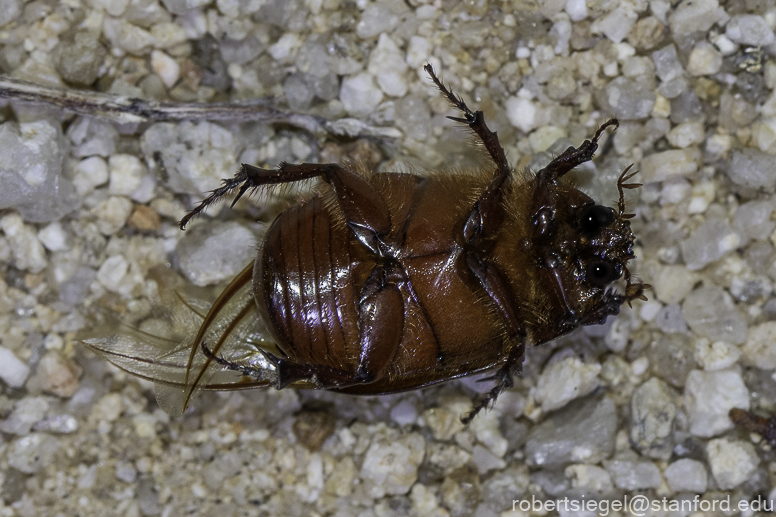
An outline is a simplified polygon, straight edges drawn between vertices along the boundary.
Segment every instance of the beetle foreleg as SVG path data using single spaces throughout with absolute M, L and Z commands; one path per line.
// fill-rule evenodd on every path
M 570 147 L 561 154 L 555 158 L 543 169 L 537 174 L 540 183 L 548 183 L 564 175 L 580 164 L 591 161 L 598 147 L 598 142 L 605 129 L 610 126 L 619 127 L 619 122 L 616 118 L 612 118 L 602 124 L 596 132 L 592 140 L 585 140 L 578 148 Z

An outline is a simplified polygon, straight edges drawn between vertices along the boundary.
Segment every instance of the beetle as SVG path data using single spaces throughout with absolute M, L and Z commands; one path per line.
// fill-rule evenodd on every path
M 240 273 L 205 313 L 189 302 L 189 320 L 200 318 L 199 330 L 181 341 L 138 329 L 116 336 L 87 340 L 87 344 L 119 367 L 157 382 L 157 397 L 164 410 L 181 414 L 199 389 L 237 389 L 264 386 L 326 389 L 351 394 L 385 394 L 410 390 L 485 371 L 493 371 L 494 388 L 462 420 L 466 423 L 513 384 L 513 375 L 519 372 L 526 346 L 540 345 L 584 325 L 600 323 L 630 301 L 643 298 L 648 285 L 633 278 L 626 265 L 634 257 L 630 215 L 625 212 L 624 189 L 635 188 L 629 166 L 618 178 L 619 201 L 616 209 L 599 205 L 563 178 L 573 168 L 592 159 L 605 128 L 619 126 L 616 119 L 607 120 L 582 146 L 568 148 L 537 173 L 513 170 L 495 133 L 488 128 L 482 111 L 473 111 L 439 80 L 431 66 L 424 67 L 432 82 L 463 116 L 450 118 L 469 127 L 488 152 L 493 165 L 455 175 L 443 172 L 416 174 L 360 172 L 339 164 L 281 164 L 274 170 L 245 164 L 181 220 L 181 228 L 215 202 L 236 192 L 234 201 L 272 186 L 321 178 L 317 194 L 279 214 L 268 230 L 254 263 Z M 624 277 L 624 289 L 616 290 L 611 284 Z

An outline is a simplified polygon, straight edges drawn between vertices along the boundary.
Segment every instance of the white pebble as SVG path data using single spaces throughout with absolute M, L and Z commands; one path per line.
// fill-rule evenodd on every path
M 508 119 L 511 124 L 526 133 L 535 128 L 538 122 L 538 107 L 529 99 L 513 96 L 506 101 L 506 114 Z
M 705 371 L 714 371 L 727 368 L 735 364 L 739 359 L 741 352 L 738 347 L 729 343 L 722 341 L 716 341 L 712 342 L 706 338 L 698 338 L 695 343 L 694 352 L 694 359 Z
M 109 192 L 114 195 L 119 195 L 130 196 L 139 189 L 147 172 L 145 165 L 135 156 L 127 154 L 117 154 L 110 157 L 108 161 L 110 172 Z
M 708 478 L 706 468 L 702 462 L 686 458 L 682 458 L 672 463 L 665 469 L 664 474 L 668 486 L 675 492 L 679 492 L 686 491 L 696 493 L 703 493 L 707 490 Z
M 269 53 L 276 61 L 283 62 L 290 59 L 297 49 L 301 46 L 302 42 L 298 35 L 294 33 L 285 33 L 276 43 L 269 47 Z
M 178 81 L 180 73 L 180 65 L 171 57 L 162 51 L 154 50 L 151 54 L 151 65 L 155 73 L 160 77 L 167 88 L 172 88 Z
M 746 45 L 751 45 L 766 46 L 772 44 L 776 39 L 772 30 L 769 26 L 767 22 L 762 16 L 752 14 L 748 15 L 739 15 L 733 16 L 727 24 L 725 35 L 731 40 L 738 43 Z
M 699 144 L 703 142 L 705 138 L 704 125 L 700 122 L 687 122 L 678 125 L 671 130 L 667 136 L 668 141 L 673 146 L 679 148 L 685 148 L 695 144 Z
M 715 436 L 732 428 L 733 424 L 728 417 L 730 409 L 739 408 L 748 410 L 750 406 L 749 391 L 743 381 L 740 372 L 734 369 L 709 372 L 698 370 L 691 371 L 687 378 L 684 395 L 684 404 L 689 417 L 690 431 L 693 435 L 706 438 Z
M 107 199 L 99 203 L 91 212 L 97 217 L 97 226 L 101 234 L 108 236 L 115 234 L 123 227 L 131 215 L 133 206 L 130 200 L 121 196 L 112 196 Z
M 127 273 L 129 265 L 125 259 L 120 255 L 114 255 L 105 260 L 98 270 L 96 277 L 99 282 L 107 289 L 115 292 L 119 290 L 122 281 Z
M 638 18 L 638 14 L 634 11 L 621 8 L 616 8 L 610 12 L 607 16 L 594 22 L 591 28 L 591 32 L 601 32 L 610 40 L 616 43 L 620 43 L 629 33 L 635 24 Z
M 580 21 L 588 16 L 588 12 L 586 4 L 588 0 L 567 0 L 565 8 L 566 13 L 567 13 L 572 21 Z
M 645 183 L 661 181 L 674 176 L 685 176 L 693 173 L 698 170 L 698 164 L 701 159 L 701 154 L 699 150 L 691 147 L 686 149 L 670 150 L 653 154 L 642 159 L 641 164 L 641 175 Z
M 433 48 L 433 46 L 428 39 L 418 36 L 412 36 L 409 41 L 407 49 L 406 62 L 411 68 L 420 68 L 427 62 Z
M 97 187 L 106 183 L 109 178 L 108 165 L 102 157 L 96 156 L 91 156 L 79 162 L 75 166 L 75 173 L 73 182 L 79 194 L 84 196 L 90 193 Z
M 32 226 L 25 224 L 19 214 L 15 213 L 10 213 L 0 219 L 0 226 L 4 233 L 12 251 L 15 268 L 34 273 L 40 272 L 47 267 L 46 255 L 44 247 L 38 239 L 37 235 Z
M 602 366 L 598 363 L 584 363 L 576 356 L 569 356 L 559 361 L 554 361 L 544 368 L 538 380 L 534 396 L 537 401 L 541 403 L 543 412 L 548 412 L 562 407 L 572 400 L 590 393 L 600 385 L 598 375 Z
M 746 341 L 742 347 L 743 358 L 745 364 L 756 367 L 763 370 L 771 370 L 776 369 L 776 322 L 765 322 L 749 329 Z
M 735 488 L 748 479 L 753 474 L 760 462 L 760 459 L 751 443 L 738 440 L 730 440 L 726 438 L 722 438 L 709 441 L 706 447 L 707 458 L 714 478 L 719 488 L 723 490 L 729 490 Z
M 38 231 L 37 237 L 48 250 L 53 251 L 60 251 L 68 248 L 68 235 L 59 222 L 55 221 Z
M 363 117 L 368 115 L 382 102 L 384 94 L 376 84 L 371 74 L 364 72 L 352 77 L 343 78 L 339 96 L 345 110 L 352 115 L 358 117 Z
M 370 55 L 368 70 L 372 75 L 376 77 L 377 83 L 385 94 L 396 97 L 401 97 L 405 95 L 407 91 L 407 84 L 404 75 L 407 66 L 401 52 L 395 42 L 386 33 L 382 33 L 379 38 L 378 43 Z
M 0 378 L 10 387 L 16 389 L 21 388 L 25 383 L 30 373 L 30 368 L 20 360 L 16 356 L 12 351 L 0 345 Z
M 687 67 L 687 71 L 692 75 L 697 76 L 711 75 L 717 73 L 720 69 L 722 65 L 722 56 L 712 44 L 704 40 L 699 42 L 693 49 L 690 54 Z

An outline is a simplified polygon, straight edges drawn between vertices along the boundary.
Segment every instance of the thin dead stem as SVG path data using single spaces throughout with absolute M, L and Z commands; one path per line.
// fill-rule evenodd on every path
M 127 123 L 196 120 L 279 123 L 291 125 L 317 135 L 324 134 L 356 138 L 365 137 L 388 139 L 400 138 L 401 134 L 396 128 L 371 126 L 357 119 L 344 119 L 331 121 L 321 116 L 291 112 L 273 107 L 269 98 L 243 102 L 213 103 L 180 103 L 147 101 L 142 99 L 85 90 L 67 90 L 33 83 L 0 75 L 0 99 L 54 106 L 71 113 L 108 118 L 119 123 Z

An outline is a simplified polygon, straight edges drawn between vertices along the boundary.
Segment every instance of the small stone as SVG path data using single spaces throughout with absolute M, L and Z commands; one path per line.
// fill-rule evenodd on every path
M 656 99 L 654 91 L 642 82 L 620 76 L 609 82 L 603 89 L 596 91 L 596 97 L 604 110 L 612 113 L 616 113 L 619 120 L 637 120 L 647 118 L 651 113 L 655 105 Z
M 742 45 L 765 46 L 771 45 L 776 40 L 773 31 L 766 20 L 762 16 L 751 14 L 733 16 L 726 25 L 726 30 L 725 35 L 731 40 Z
M 365 454 L 360 473 L 361 480 L 367 483 L 366 488 L 371 497 L 380 498 L 386 495 L 397 495 L 406 494 L 417 479 L 418 469 L 424 457 L 425 441 L 421 435 L 416 432 L 390 438 L 380 435 L 376 436 Z
M 390 412 L 390 416 L 392 420 L 401 426 L 414 423 L 418 416 L 417 410 L 414 404 L 406 400 L 400 402 L 393 407 Z
M 638 15 L 635 11 L 618 7 L 614 9 L 604 17 L 595 21 L 590 29 L 592 33 L 602 32 L 608 39 L 616 43 L 620 43 L 628 35 L 638 19 Z
M 669 487 L 675 492 L 682 492 L 705 493 L 708 485 L 708 474 L 705 466 L 702 462 L 687 458 L 683 458 L 672 463 L 664 470 L 664 476 Z
M 586 3 L 586 0 L 566 0 L 565 10 L 569 17 L 573 21 L 580 21 L 584 19 L 588 16 L 588 12 Z
M 472 452 L 472 461 L 480 475 L 486 474 L 492 470 L 500 470 L 506 467 L 506 463 L 503 459 L 496 456 L 488 449 L 480 445 L 476 445 Z
M 552 468 L 560 467 L 575 462 L 596 463 L 609 456 L 614 449 L 617 420 L 614 402 L 609 399 L 592 398 L 582 403 L 575 404 L 554 413 L 541 423 L 532 428 L 526 440 L 525 451 L 526 461 L 531 465 Z
M 361 18 L 356 25 L 356 33 L 360 39 L 368 39 L 383 33 L 389 33 L 399 24 L 400 20 L 395 4 L 388 2 L 377 2 L 368 4 L 362 13 Z
M 769 189 L 776 187 L 776 157 L 751 148 L 737 149 L 731 153 L 731 159 L 727 171 L 728 176 L 733 183 L 739 185 L 756 189 L 764 188 Z
M 552 361 L 546 366 L 539 377 L 534 395 L 536 401 L 541 403 L 543 412 L 553 411 L 562 407 L 572 400 L 589 394 L 599 386 L 598 374 L 601 370 L 601 365 L 597 363 L 585 364 L 575 355 L 566 357 L 560 360 Z
M 735 344 L 741 344 L 746 340 L 747 328 L 746 322 L 735 306 L 729 294 L 721 287 L 714 285 L 705 285 L 695 290 L 688 296 L 683 305 L 684 318 L 693 330 L 698 334 L 713 340 L 720 340 Z
M 439 492 L 444 506 L 450 510 L 449 517 L 462 517 L 473 515 L 481 497 L 480 479 L 476 472 L 468 466 L 457 470 L 446 477 L 442 483 Z
M 282 62 L 291 61 L 297 51 L 301 45 L 302 41 L 299 36 L 293 33 L 287 33 L 282 35 L 276 43 L 269 47 L 269 54 L 277 61 Z
M 3 231 L 12 251 L 14 262 L 14 266 L 18 269 L 32 273 L 38 273 L 44 270 L 47 265 L 45 249 L 38 239 L 33 227 L 24 223 L 21 216 L 15 213 L 10 213 L 0 219 L 0 227 Z
M 405 77 L 406 64 L 403 56 L 397 45 L 386 33 L 382 33 L 379 38 L 378 43 L 370 55 L 368 70 L 376 79 L 379 86 L 386 95 L 397 97 L 403 97 L 407 92 L 408 86 Z
M 337 462 L 325 484 L 325 491 L 339 497 L 346 497 L 350 495 L 354 487 L 354 483 L 357 479 L 358 472 L 355 463 L 352 458 L 346 456 Z
M 136 156 L 125 154 L 117 154 L 110 157 L 108 162 L 110 173 L 109 192 L 114 195 L 132 196 L 141 186 L 144 178 L 148 172 L 146 167 Z
M 684 319 L 681 306 L 677 304 L 670 304 L 660 309 L 654 320 L 657 327 L 665 333 L 686 333 L 688 328 Z
M 96 277 L 99 282 L 106 288 L 111 291 L 118 292 L 121 287 L 122 282 L 128 271 L 129 265 L 122 255 L 114 255 L 104 261 L 97 272 Z
M 177 82 L 180 76 L 180 66 L 177 61 L 162 51 L 155 50 L 151 52 L 151 65 L 155 73 L 160 77 L 167 88 L 172 88 Z
M 691 52 L 688 61 L 687 70 L 691 75 L 696 76 L 712 75 L 718 72 L 722 65 L 722 56 L 718 50 L 709 42 L 704 40 L 697 43 Z
M 720 438 L 709 441 L 706 447 L 706 454 L 712 474 L 720 490 L 732 490 L 748 479 L 755 471 L 760 463 L 760 459 L 751 443 L 738 440 L 730 440 L 726 438 Z
M 738 360 L 741 354 L 739 348 L 732 344 L 721 341 L 712 341 L 707 338 L 700 338 L 695 341 L 694 357 L 695 361 L 706 371 L 715 371 L 724 369 L 734 365 Z
M 130 463 L 123 461 L 118 461 L 116 465 L 116 478 L 127 483 L 134 483 L 137 476 L 137 471 Z
M 348 113 L 357 117 L 364 117 L 370 114 L 383 100 L 383 93 L 377 86 L 369 73 L 361 73 L 361 74 L 343 79 L 339 97 Z
M 110 41 L 113 47 L 119 48 L 131 54 L 139 56 L 145 55 L 150 48 L 154 46 L 155 40 L 152 34 L 145 30 L 124 20 L 110 17 L 105 17 L 103 24 L 103 33 Z
M 155 232 L 161 229 L 161 219 L 158 213 L 151 207 L 144 205 L 136 205 L 132 214 L 127 222 L 127 225 L 134 230 L 151 232 Z
M 62 251 L 69 248 L 69 237 L 67 233 L 59 222 L 54 222 L 39 230 L 37 236 L 41 243 L 50 251 Z
M 203 286 L 215 284 L 232 278 L 255 258 L 255 250 L 256 238 L 253 231 L 247 227 L 237 222 L 215 222 L 205 225 L 193 226 L 179 242 L 176 249 L 179 258 L 181 271 L 194 285 Z
M 98 156 L 92 156 L 77 163 L 74 168 L 75 170 L 74 185 L 77 191 L 80 195 L 85 196 L 93 192 L 95 188 L 106 183 L 109 179 L 108 166 L 105 160 Z
M 17 18 L 22 12 L 22 4 L 21 0 L 3 0 L 0 4 L 0 26 L 3 26 Z
M 644 455 L 652 458 L 667 459 L 671 457 L 673 446 L 673 427 L 676 416 L 676 409 L 670 389 L 663 381 L 653 377 L 644 383 L 635 390 L 631 399 L 630 439 L 635 448 Z
M 78 379 L 83 370 L 71 360 L 58 351 L 53 350 L 46 353 L 39 362 L 35 376 L 44 392 L 49 393 L 61 398 L 69 398 L 76 392 L 79 387 Z
M 79 31 L 70 36 L 63 36 L 52 52 L 53 63 L 57 71 L 64 80 L 77 85 L 90 86 L 96 81 L 107 52 L 99 40 L 99 33 L 88 31 Z
M 7 418 L 0 423 L 0 431 L 10 434 L 25 435 L 29 433 L 33 426 L 44 418 L 49 409 L 49 404 L 44 397 L 27 397 L 17 401 L 13 411 Z
M 412 35 L 407 46 L 406 63 L 413 69 L 420 69 L 427 61 L 432 54 L 433 44 L 427 39 L 420 36 Z
M 125 197 L 117 196 L 112 196 L 107 199 L 99 203 L 91 212 L 98 218 L 97 225 L 101 234 L 108 236 L 113 235 L 123 228 L 129 217 L 132 211 L 132 202 Z
M 730 409 L 737 408 L 748 410 L 750 406 L 749 397 L 749 391 L 745 385 L 740 373 L 733 369 L 708 372 L 694 370 L 688 375 L 684 395 L 684 404 L 689 417 L 690 431 L 693 435 L 705 438 L 716 436 L 734 427 L 728 416 Z
M 648 183 L 662 181 L 673 177 L 690 175 L 698 170 L 698 165 L 701 160 L 701 153 L 696 147 L 690 147 L 685 149 L 670 150 L 652 154 L 642 159 L 641 164 L 641 176 L 644 182 Z
M 567 466 L 563 473 L 566 478 L 570 480 L 572 488 L 583 493 L 588 494 L 592 493 L 602 495 L 611 493 L 614 487 L 611 477 L 608 471 L 603 468 L 591 465 L 581 464 Z
M 675 127 L 668 133 L 667 138 L 671 145 L 678 148 L 685 148 L 694 145 L 701 144 L 705 139 L 704 123 L 698 122 L 686 122 Z
M 729 252 L 738 248 L 743 244 L 740 236 L 730 226 L 726 220 L 715 218 L 709 218 L 687 239 L 680 244 L 684 261 L 688 269 L 693 270 L 701 269 L 710 263 L 720 259 Z
M 0 345 L 0 377 L 10 388 L 17 389 L 23 387 L 30 373 L 30 368 L 24 363 L 18 359 L 12 351 Z
M 514 96 L 507 99 L 505 108 L 507 117 L 510 123 L 515 127 L 526 133 L 537 127 L 539 121 L 538 113 L 539 109 L 531 99 Z
M 628 42 L 640 51 L 650 50 L 656 46 L 663 38 L 665 30 L 665 26 L 660 20 L 653 16 L 648 16 L 638 21 L 628 35 Z
M 659 469 L 654 463 L 640 459 L 634 452 L 628 451 L 629 452 L 619 454 L 615 459 L 603 462 L 617 487 L 624 490 L 655 489 L 660 487 L 662 483 L 662 477 Z
M 740 205 L 736 211 L 733 223 L 734 228 L 747 239 L 760 240 L 765 240 L 771 235 L 776 227 L 776 222 L 771 220 L 771 216 L 775 209 L 773 201 L 769 200 L 754 200 Z
M 47 434 L 41 433 L 32 433 L 14 441 L 10 446 L 7 452 L 6 457 L 9 465 L 22 472 L 29 474 L 33 474 L 48 466 L 53 462 L 55 454 L 59 447 L 59 443 L 57 439 Z
M 431 430 L 433 435 L 436 440 L 450 440 L 455 434 L 464 429 L 464 425 L 460 422 L 460 416 L 471 410 L 471 401 L 464 398 L 457 398 L 451 399 L 449 398 L 441 401 L 440 407 L 430 408 L 423 412 L 423 419 L 425 423 Z
M 684 2 L 678 5 L 668 18 L 668 22 L 672 33 L 677 36 L 698 32 L 706 33 L 715 23 L 720 23 L 727 19 L 727 15 L 722 7 L 719 6 L 718 0 L 696 0 L 692 2 Z
M 750 329 L 748 333 L 746 341 L 741 349 L 743 356 L 744 364 L 766 370 L 771 370 L 776 369 L 776 322 L 765 322 Z
M 683 74 L 683 67 L 679 59 L 675 45 L 671 44 L 652 53 L 652 57 L 655 67 L 657 76 L 665 83 L 669 82 L 679 77 Z
M 67 135 L 73 144 L 72 153 L 78 157 L 94 156 L 94 155 L 106 157 L 113 155 L 115 153 L 116 145 L 119 135 L 113 124 L 106 121 L 90 117 L 79 117 L 68 128 Z
M 653 289 L 657 298 L 667 304 L 677 304 L 684 300 L 687 295 L 691 292 L 700 279 L 699 274 L 693 271 L 689 271 L 684 266 L 676 265 L 666 265 L 660 267 L 659 271 L 654 275 L 653 282 Z

